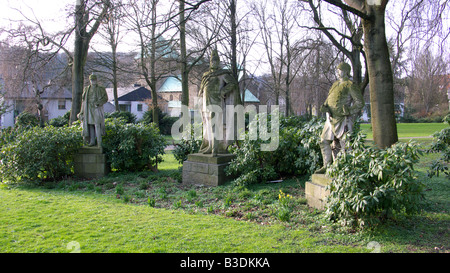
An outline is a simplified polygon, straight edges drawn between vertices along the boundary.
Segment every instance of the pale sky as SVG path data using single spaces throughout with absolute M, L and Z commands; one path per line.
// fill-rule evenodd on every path
M 2 26 L 6 26 L 10 25 L 10 20 L 14 21 L 24 19 L 20 12 L 32 19 L 38 17 L 43 25 L 50 30 L 49 32 L 57 31 L 64 28 L 64 22 L 67 22 L 67 13 L 65 9 L 76 0 L 23 0 L 19 1 L 15 0 L 0 0 L 0 23 Z

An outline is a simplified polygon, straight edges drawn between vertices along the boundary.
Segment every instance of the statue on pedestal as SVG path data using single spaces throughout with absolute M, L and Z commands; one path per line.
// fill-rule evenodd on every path
M 226 133 L 224 133 L 226 110 L 226 106 L 232 98 L 231 94 L 234 89 L 233 79 L 229 71 L 224 69 L 220 69 L 220 59 L 217 51 L 215 48 L 212 52 L 210 62 L 210 70 L 204 73 L 202 79 L 198 96 L 202 98 L 203 140 L 199 153 L 210 154 L 215 157 L 220 153 L 227 153 L 228 144 L 229 140 L 226 139 Z
M 315 172 L 317 174 L 324 174 L 326 171 L 328 166 L 336 156 L 340 149 L 345 149 L 346 138 L 346 134 L 353 131 L 353 124 L 356 116 L 364 106 L 364 100 L 362 94 L 357 85 L 354 84 L 349 78 L 351 68 L 349 64 L 345 63 L 342 63 L 337 66 L 339 73 L 339 80 L 332 85 L 327 98 L 320 110 L 322 112 L 326 112 L 326 120 L 321 137 L 321 145 L 320 143 L 323 159 L 323 167 Z M 332 147 L 333 143 L 335 147 L 334 153 Z
M 96 146 L 101 147 L 102 141 L 102 137 L 105 133 L 104 112 L 103 105 L 108 101 L 108 97 L 105 88 L 97 83 L 97 76 L 93 74 L 89 78 L 91 84 L 84 88 L 82 96 L 82 103 L 80 112 L 77 116 L 82 123 L 83 131 L 82 133 L 85 141 L 88 142 L 88 146 Z

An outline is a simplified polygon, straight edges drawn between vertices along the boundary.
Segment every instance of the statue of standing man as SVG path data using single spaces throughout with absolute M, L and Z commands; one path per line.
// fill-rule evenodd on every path
M 93 74 L 89 78 L 91 84 L 84 88 L 82 96 L 82 103 L 80 112 L 77 116 L 82 123 L 83 130 L 82 134 L 86 142 L 88 142 L 88 146 L 96 146 L 101 147 L 102 137 L 105 133 L 104 113 L 103 106 L 108 100 L 106 89 L 102 86 L 98 85 L 97 80 L 97 76 Z
M 220 153 L 226 153 L 227 147 L 227 141 L 224 136 L 224 112 L 226 109 L 226 104 L 227 98 L 233 89 L 233 80 L 228 70 L 220 69 L 220 59 L 217 51 L 215 48 L 212 52 L 210 62 L 210 70 L 204 73 L 198 95 L 202 98 L 203 140 L 199 153 L 210 154 L 215 157 Z
M 332 85 L 327 98 L 321 108 L 321 112 L 326 112 L 326 120 L 321 137 L 321 141 L 320 145 L 323 158 L 323 167 L 314 173 L 323 174 L 326 172 L 328 165 L 332 163 L 339 150 L 345 148 L 346 137 L 347 133 L 352 132 L 353 128 L 354 118 L 364 106 L 364 100 L 361 92 L 357 86 L 349 79 L 351 67 L 346 63 L 338 64 L 339 80 Z M 334 154 L 332 147 L 332 142 L 336 148 Z

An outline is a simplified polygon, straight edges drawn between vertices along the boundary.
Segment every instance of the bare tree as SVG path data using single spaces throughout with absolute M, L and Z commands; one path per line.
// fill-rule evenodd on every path
M 421 117 L 428 116 L 433 111 L 448 110 L 448 105 L 447 92 L 446 88 L 449 84 L 449 79 L 447 75 L 448 71 L 448 64 L 444 58 L 440 55 L 436 56 L 428 49 L 424 49 L 414 60 L 412 70 L 413 71 L 412 76 L 409 81 L 409 90 L 411 93 L 411 103 L 419 110 L 419 114 Z
M 138 44 L 140 51 L 139 66 L 141 74 L 150 89 L 152 97 L 153 118 L 153 122 L 158 125 L 159 123 L 157 86 L 157 82 L 161 79 L 168 76 L 177 69 L 177 63 L 178 55 L 176 52 L 174 34 L 170 35 L 168 31 L 174 28 L 169 19 L 171 15 L 170 11 L 165 13 L 164 12 L 158 13 L 159 4 L 159 0 L 143 1 L 131 0 L 129 4 L 129 16 L 127 16 L 130 29 L 138 35 Z M 165 35 L 170 37 L 167 39 L 163 36 Z
M 317 25 L 317 27 L 311 27 L 314 29 L 320 30 L 340 52 L 350 61 L 353 72 L 353 77 L 352 79 L 354 83 L 359 85 L 362 93 L 363 93 L 368 83 L 367 68 L 364 80 L 362 73 L 362 63 L 365 63 L 365 60 L 361 60 L 361 55 L 365 55 L 363 48 L 362 41 L 363 31 L 361 19 L 357 16 L 355 16 L 347 11 L 346 9 L 340 8 L 336 11 L 328 9 L 327 14 L 335 14 L 338 19 L 343 23 L 343 28 L 340 29 L 335 26 L 326 26 L 323 19 L 324 15 L 322 13 L 322 2 L 318 1 L 316 5 L 313 0 L 307 0 L 309 8 L 312 12 L 314 21 Z
M 35 107 L 33 107 L 38 113 L 41 126 L 44 126 L 46 109 L 42 103 L 41 95 L 49 88 L 59 82 L 61 86 L 61 80 L 67 71 L 67 64 L 57 63 L 61 60 L 59 54 L 55 51 L 49 39 L 42 35 L 39 24 L 25 26 L 22 22 L 17 28 L 1 31 L 8 35 L 8 41 L 1 48 L 2 62 L 1 73 L 6 84 L 6 88 L 9 96 L 13 97 L 17 97 L 33 95 Z M 13 46 L 8 45 L 13 42 Z
M 120 41 L 123 37 L 122 30 L 122 22 L 124 19 L 124 12 L 123 10 L 124 6 L 121 0 L 117 0 L 112 3 L 107 16 L 105 18 L 104 23 L 101 29 L 100 34 L 107 42 L 111 49 L 110 59 L 105 63 L 110 66 L 111 76 L 111 80 L 113 87 L 113 93 L 115 108 L 116 111 L 120 111 L 118 99 L 118 75 L 119 65 L 118 54 L 117 49 Z
M 269 1 L 253 1 L 252 7 L 258 22 L 261 32 L 262 44 L 265 50 L 266 58 L 270 68 L 272 87 L 275 97 L 275 104 L 280 104 L 280 96 L 284 97 L 286 106 L 285 111 L 286 116 L 292 114 L 291 97 L 291 85 L 301 68 L 301 61 L 297 60 L 305 49 L 305 45 L 309 39 L 307 37 L 300 40 L 296 32 L 296 18 L 300 16 L 300 11 L 293 6 L 294 2 L 288 0 L 280 1 Z M 297 61 L 297 65 L 292 65 Z
M 200 7 L 204 4 L 212 0 L 200 0 L 195 2 L 193 1 L 178 0 L 179 6 L 178 10 L 179 14 L 178 26 L 180 46 L 180 66 L 182 89 L 181 103 L 185 106 L 189 106 L 189 75 L 191 71 L 204 57 L 204 56 L 218 32 L 218 26 L 222 24 L 214 25 L 213 29 L 210 33 L 208 30 L 206 40 L 202 32 L 203 39 L 197 40 L 197 48 L 191 47 L 188 53 L 187 46 L 188 44 L 186 40 L 187 33 L 186 31 L 188 22 L 196 23 L 196 21 L 193 17 L 201 16 L 201 12 L 197 12 Z M 188 35 L 191 37 L 200 33 L 194 30 L 193 32 L 189 31 Z M 201 45 L 200 40 L 205 39 Z M 192 28 L 187 27 L 192 30 Z M 197 37 L 193 39 L 199 38 Z

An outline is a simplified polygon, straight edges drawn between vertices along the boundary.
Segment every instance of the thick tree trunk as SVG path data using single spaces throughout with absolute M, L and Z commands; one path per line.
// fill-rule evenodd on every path
M 394 99 L 393 76 L 389 55 L 388 47 L 385 34 L 385 13 L 384 8 L 377 6 L 371 6 L 369 13 L 369 20 L 363 20 L 364 36 L 364 46 L 367 57 L 368 71 L 370 80 L 369 84 L 370 90 L 371 118 L 374 141 L 379 148 L 387 148 L 398 141 L 396 122 L 395 118 Z

